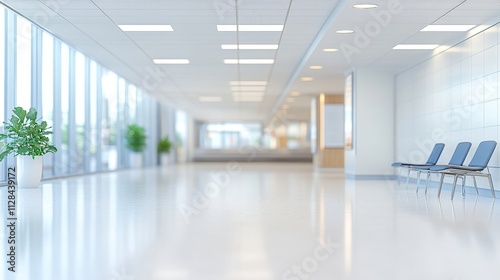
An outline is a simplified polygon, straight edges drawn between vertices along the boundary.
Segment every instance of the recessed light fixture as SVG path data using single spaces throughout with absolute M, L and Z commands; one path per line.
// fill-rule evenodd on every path
M 292 91 L 291 96 L 297 97 L 298 96 L 300 96 L 300 92 L 293 92 Z
M 242 91 L 265 91 L 266 87 L 264 86 L 233 86 L 232 85 L 231 90 L 235 92 Z
M 375 4 L 357 4 L 352 6 L 354 7 L 352 8 L 363 9 L 371 9 L 376 8 L 379 6 Z
M 322 50 L 325 52 L 335 52 L 340 51 L 338 49 L 334 48 L 326 48 Z
M 429 25 L 424 28 L 420 31 L 440 32 L 462 32 L 467 31 L 475 27 L 475 25 Z
M 274 64 L 274 59 L 224 59 L 224 63 L 227 64 Z
M 156 64 L 188 64 L 191 62 L 187 59 L 155 59 L 152 61 Z
M 294 102 L 296 100 L 293 98 L 287 98 L 286 101 L 290 103 Z
M 278 49 L 279 46 L 274 44 L 248 44 L 242 44 L 238 45 L 234 44 L 224 44 L 220 46 L 222 47 L 221 48 L 225 50 L 234 50 L 238 49 L 243 50 L 274 50 Z
M 264 93 L 262 90 L 261 92 L 257 91 L 242 91 L 240 92 L 233 92 L 233 96 L 263 96 L 264 94 Z
M 345 29 L 346 30 L 337 30 L 336 33 L 341 34 L 350 34 L 355 32 L 353 30 L 349 30 Z
M 267 82 L 265 81 L 230 81 L 229 85 L 234 86 L 263 86 L 267 85 Z
M 118 25 L 118 26 L 122 31 L 133 32 L 141 31 L 146 32 L 152 32 L 150 31 L 157 32 L 164 32 L 173 31 L 173 29 L 171 25 Z
M 218 96 L 202 96 L 197 99 L 201 102 L 220 102 L 222 101 L 222 97 Z
M 259 102 L 263 100 L 263 97 L 261 96 L 239 96 L 235 95 L 234 97 L 233 95 L 233 100 L 237 102 Z
M 393 49 L 398 50 L 432 50 L 438 47 L 440 45 L 434 44 L 398 44 L 400 45 L 396 45 Z
M 314 66 L 310 66 L 309 69 L 314 70 L 319 70 L 323 69 L 323 66 L 315 65 Z
M 313 81 L 313 77 L 301 77 L 301 81 L 307 82 L 312 81 Z
M 231 25 L 217 25 L 217 30 L 220 31 L 283 31 L 283 25 Z

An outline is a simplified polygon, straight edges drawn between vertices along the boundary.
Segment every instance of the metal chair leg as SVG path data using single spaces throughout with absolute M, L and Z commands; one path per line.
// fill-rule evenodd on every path
M 462 181 L 462 197 L 465 197 L 465 187 L 466 177 L 464 174 L 462 177 L 461 175 Z
M 430 176 L 430 172 L 427 172 L 426 184 L 425 189 L 425 194 L 427 194 L 429 181 Z
M 441 194 L 442 188 L 442 186 L 445 174 L 443 173 L 441 173 L 441 177 L 438 191 L 438 197 L 439 199 Z
M 420 177 L 421 173 L 420 169 L 417 174 L 417 180 L 416 189 L 416 193 L 418 193 L 419 186 L 420 182 Z
M 472 176 L 473 178 L 474 185 L 476 192 L 477 195 L 479 195 L 479 193 L 477 185 L 476 177 L 474 176 Z
M 456 184 L 458 177 L 457 175 L 454 175 L 454 179 L 452 191 L 451 198 L 451 200 L 453 200 L 456 187 Z
M 409 167 L 408 169 L 407 177 L 406 184 L 406 189 L 408 189 L 409 181 L 410 177 L 410 173 L 411 169 Z
M 404 168 L 399 168 L 398 179 L 397 178 L 398 182 L 398 188 L 400 185 L 401 177 L 402 169 Z
M 487 174 L 489 175 L 487 176 L 489 181 L 490 187 L 492 193 L 492 197 L 495 198 L 496 198 L 495 192 L 493 184 L 491 177 L 491 174 Z

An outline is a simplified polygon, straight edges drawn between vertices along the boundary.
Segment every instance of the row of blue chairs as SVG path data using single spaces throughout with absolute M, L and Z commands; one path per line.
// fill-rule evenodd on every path
M 476 177 L 485 177 L 488 179 L 492 195 L 495 199 L 495 192 L 490 172 L 488 166 L 490 160 L 497 145 L 496 141 L 481 141 L 468 166 L 463 165 L 469 151 L 472 145 L 470 142 L 462 142 L 458 144 L 448 164 L 446 165 L 436 165 L 446 144 L 440 143 L 436 143 L 426 163 L 422 164 L 396 162 L 391 165 L 400 168 L 398 179 L 398 185 L 400 182 L 402 170 L 407 169 L 407 177 L 406 184 L 408 188 L 411 171 L 417 171 L 417 187 L 416 192 L 418 192 L 420 181 L 420 177 L 423 172 L 427 174 L 425 192 L 427 194 L 430 174 L 436 174 L 440 175 L 438 198 L 440 198 L 443 182 L 446 175 L 454 176 L 451 198 L 453 200 L 458 178 L 462 180 L 462 195 L 465 196 L 465 185 L 467 176 L 472 176 L 476 193 L 479 194 L 477 186 Z

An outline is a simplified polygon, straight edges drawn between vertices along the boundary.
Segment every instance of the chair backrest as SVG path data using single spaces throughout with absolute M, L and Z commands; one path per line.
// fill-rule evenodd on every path
M 471 167 L 477 167 L 486 168 L 493 153 L 495 149 L 497 144 L 496 141 L 484 141 L 480 143 L 469 165 Z
M 440 156 L 444 148 L 445 144 L 441 143 L 436 143 L 426 163 L 427 164 L 431 165 L 435 165 L 439 159 Z
M 449 162 L 449 165 L 463 165 L 464 162 L 470 149 L 472 144 L 469 142 L 460 142 L 457 146 Z

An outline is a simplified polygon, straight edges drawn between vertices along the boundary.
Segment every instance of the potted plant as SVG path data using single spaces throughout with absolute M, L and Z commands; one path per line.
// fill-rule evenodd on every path
M 160 155 L 161 159 L 161 163 L 164 165 L 168 164 L 168 153 L 170 152 L 172 145 L 172 144 L 169 139 L 168 136 L 166 136 L 159 140 L 157 147 L 157 150 Z
M 50 144 L 50 140 L 47 136 L 53 133 L 48 126 L 46 121 L 39 122 L 37 119 L 37 112 L 35 108 L 30 108 L 29 113 L 21 107 L 15 107 L 10 121 L 4 122 L 5 126 L 5 133 L 0 135 L 0 140 L 9 140 L 0 148 L 0 162 L 11 153 L 16 157 L 17 173 L 17 183 L 19 187 L 24 188 L 36 187 L 40 184 L 43 164 L 42 160 L 42 156 L 48 153 L 53 153 L 57 152 L 56 147 Z
M 131 124 L 127 126 L 126 137 L 126 141 L 127 147 L 133 152 L 130 158 L 130 162 L 132 167 L 142 167 L 142 153 L 146 146 L 146 138 L 145 129 L 141 126 L 135 124 Z

